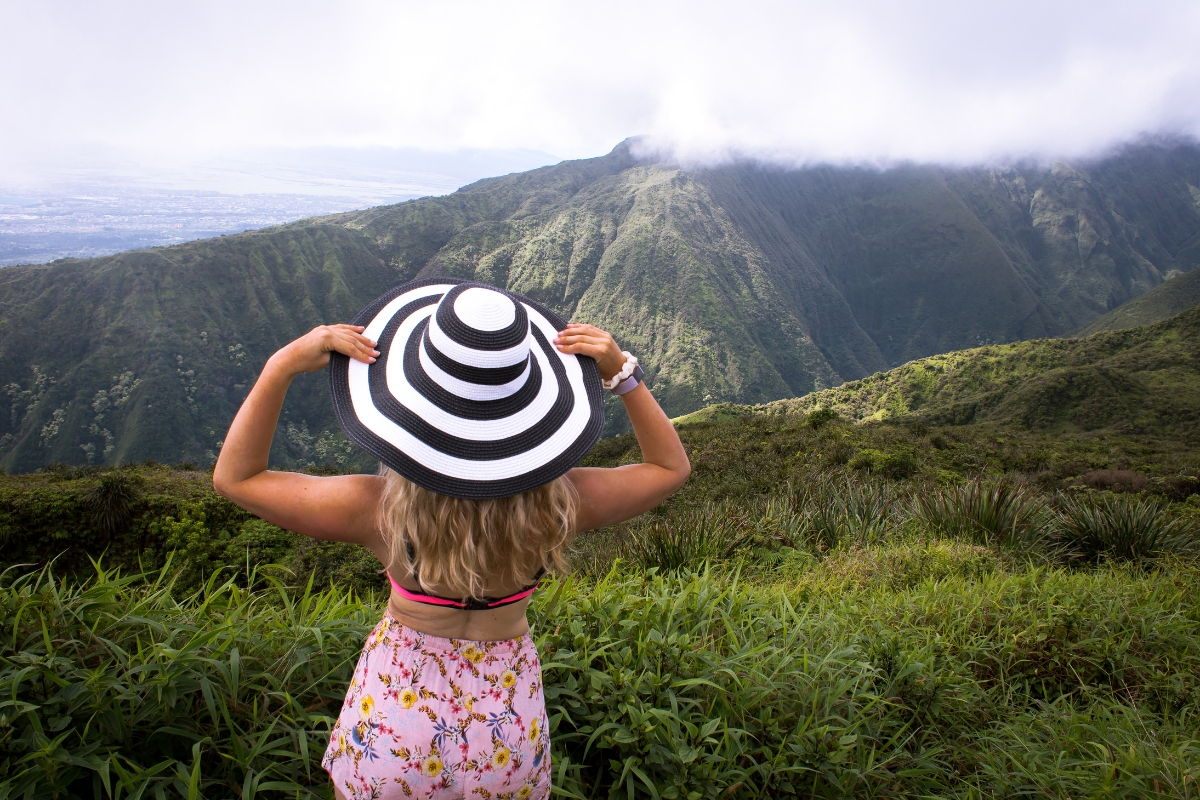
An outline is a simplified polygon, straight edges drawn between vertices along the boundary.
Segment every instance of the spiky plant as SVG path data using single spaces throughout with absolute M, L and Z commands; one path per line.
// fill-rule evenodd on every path
M 1200 537 L 1184 520 L 1171 518 L 1167 512 L 1167 503 L 1155 498 L 1136 498 L 1128 496 L 1112 496 L 1097 500 L 1086 496 L 1059 495 L 1056 532 L 1070 555 L 1092 562 L 1097 562 L 1110 559 L 1135 563 L 1169 553 L 1193 553 L 1200 549 Z
M 626 554 L 631 560 L 645 567 L 656 567 L 665 571 L 673 571 L 711 561 L 719 561 L 730 557 L 744 544 L 748 542 L 752 532 L 746 526 L 744 517 L 724 505 L 709 502 L 674 515 L 668 520 L 655 519 L 637 524 L 631 528 L 625 544 Z
M 909 514 L 936 535 L 967 539 L 978 544 L 1028 551 L 1045 545 L 1050 541 L 1050 521 L 1043 504 L 1025 488 L 1005 482 L 991 484 L 975 481 L 965 485 L 939 488 L 914 493 L 909 505 Z
M 140 491 L 139 479 L 124 470 L 108 472 L 101 477 L 97 485 L 86 497 L 85 504 L 93 528 L 110 540 L 114 536 L 127 528 L 131 521 L 135 503 Z

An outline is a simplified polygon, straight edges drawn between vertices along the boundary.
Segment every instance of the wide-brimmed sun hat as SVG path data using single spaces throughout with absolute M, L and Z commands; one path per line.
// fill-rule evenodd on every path
M 541 486 L 564 474 L 585 456 L 599 438 L 604 421 L 602 386 L 596 363 L 590 357 L 562 354 L 550 343 L 565 324 L 556 314 L 526 297 L 484 284 L 432 277 L 401 284 L 368 305 L 354 320 L 374 342 L 381 355 L 370 365 L 333 352 L 330 367 L 331 394 L 338 422 L 350 439 L 399 474 L 425 488 L 444 495 L 478 499 L 510 496 Z

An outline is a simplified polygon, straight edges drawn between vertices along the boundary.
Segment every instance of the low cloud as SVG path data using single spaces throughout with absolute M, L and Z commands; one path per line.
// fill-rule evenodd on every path
M 1200 123 L 1200 6 L 1193 2 L 813 3 L 490 3 L 298 2 L 283 3 L 6 3 L 0 11 L 0 102 L 7 120 L 0 128 L 0 158 L 10 167 L 57 163 L 102 148 L 149 162 L 208 158 L 253 147 L 409 148 L 434 152 L 530 149 L 570 157 L 595 156 L 631 134 L 687 160 L 713 161 L 735 154 L 782 162 L 919 160 L 955 163 L 1090 154 L 1146 133 L 1197 135 Z

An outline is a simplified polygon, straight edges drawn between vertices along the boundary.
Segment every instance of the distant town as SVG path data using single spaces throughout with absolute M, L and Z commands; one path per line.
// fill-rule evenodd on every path
M 100 189 L 93 185 L 38 193 L 8 193 L 0 189 L 0 266 L 45 263 L 60 259 L 94 257 L 129 250 L 171 245 L 186 241 L 278 225 L 308 217 L 380 205 L 380 198 L 269 194 L 234 195 L 211 192 L 132 188 Z M 390 198 L 391 203 L 409 199 L 410 195 Z
M 0 163 L 0 267 L 51 262 L 58 259 L 95 257 L 128 250 L 171 245 L 187 241 L 273 226 L 309 217 L 396 203 L 419 197 L 444 194 L 485 177 L 523 171 L 558 161 L 556 156 L 532 150 L 461 150 L 439 153 L 400 148 L 321 148 L 263 148 L 239 151 L 206 161 L 158 163 L 132 152 L 62 159 L 62 163 Z

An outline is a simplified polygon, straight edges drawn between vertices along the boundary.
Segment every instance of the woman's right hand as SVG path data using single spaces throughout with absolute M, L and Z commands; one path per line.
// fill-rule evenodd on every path
M 331 352 L 337 352 L 364 363 L 373 363 L 380 354 L 375 348 L 376 343 L 363 334 L 365 327 L 345 324 L 319 326 L 279 350 L 270 359 L 286 371 L 295 374 L 318 371 L 329 365 Z
M 313 476 L 267 469 L 272 441 L 289 383 L 300 373 L 320 370 L 328 365 L 331 353 L 336 351 L 364 363 L 373 363 L 379 354 L 361 326 L 338 324 L 318 327 L 281 348 L 268 361 L 242 405 L 224 439 L 213 475 L 214 490 L 260 517 L 280 527 L 316 538 L 357 543 L 369 548 L 384 560 L 387 552 L 375 524 L 381 478 L 369 475 Z
M 609 332 L 593 325 L 572 322 L 568 324 L 564 330 L 558 333 L 553 343 L 561 353 L 587 356 L 596 361 L 601 377 L 605 381 L 609 380 L 621 370 L 624 364 L 625 356 Z

